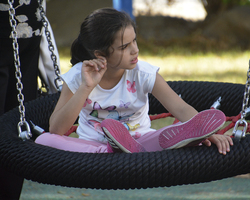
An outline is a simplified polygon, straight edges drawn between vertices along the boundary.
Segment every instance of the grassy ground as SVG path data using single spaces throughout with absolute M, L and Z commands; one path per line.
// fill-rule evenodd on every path
M 118 190 L 103 190 L 91 189 L 69 188 L 62 187 L 58 186 L 39 184 L 29 181 L 25 180 L 20 200 L 64 200 L 68 199 L 79 200 L 249 200 L 250 196 L 249 189 L 250 183 L 249 179 L 245 178 L 234 177 L 212 182 L 179 186 L 165 187 L 142 189 Z
M 225 82 L 240 83 L 245 83 L 246 79 L 246 75 L 248 68 L 248 57 L 250 52 L 225 52 L 220 54 L 210 53 L 204 54 L 194 53 L 178 55 L 174 54 L 166 54 L 162 56 L 141 56 L 140 58 L 160 67 L 160 74 L 167 80 L 172 80 L 205 81 Z

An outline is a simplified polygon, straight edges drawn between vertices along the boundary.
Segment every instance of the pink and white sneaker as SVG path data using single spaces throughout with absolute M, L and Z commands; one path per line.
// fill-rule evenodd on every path
M 107 144 L 107 152 L 110 153 L 122 153 L 123 151 L 119 149 L 119 147 L 114 144 L 113 146 L 115 147 L 112 147 L 109 142 Z
M 106 119 L 102 121 L 101 126 L 108 141 L 108 152 L 113 153 L 113 152 L 117 152 L 118 149 L 122 150 L 123 152 L 130 153 L 141 152 L 145 152 L 145 151 L 144 147 L 131 136 L 129 132 L 123 124 L 118 121 L 111 119 Z M 113 148 L 111 149 L 110 150 L 110 145 Z
M 159 136 L 159 142 L 160 146 L 164 149 L 171 149 L 180 148 L 186 146 L 193 146 L 197 145 L 205 139 L 207 138 L 216 132 L 224 125 L 226 118 L 226 117 L 222 111 L 213 109 L 209 109 L 211 110 L 206 110 L 199 113 L 192 118 L 188 121 L 178 125 L 172 125 L 168 127 L 162 131 Z

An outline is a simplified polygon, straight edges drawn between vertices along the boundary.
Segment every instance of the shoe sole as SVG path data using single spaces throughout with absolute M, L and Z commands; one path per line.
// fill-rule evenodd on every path
M 126 153 L 145 152 L 145 150 L 140 143 L 139 143 L 133 138 L 125 127 L 124 125 L 117 121 L 112 119 L 105 119 L 101 124 L 101 126 L 105 134 L 108 138 L 107 137 L 108 140 L 111 139 L 111 141 L 117 145 L 122 151 Z
M 173 125 L 168 128 L 168 126 L 159 136 L 159 142 L 160 146 L 164 149 L 169 149 L 180 148 L 190 144 L 191 142 L 193 146 L 197 141 L 196 145 L 216 132 L 224 125 L 226 118 L 223 112 L 222 112 L 218 110 L 206 110 L 199 113 L 192 118 L 190 120 L 179 125 Z

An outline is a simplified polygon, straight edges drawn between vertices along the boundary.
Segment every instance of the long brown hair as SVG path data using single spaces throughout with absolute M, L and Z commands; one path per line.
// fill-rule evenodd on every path
M 109 57 L 110 53 L 109 49 L 113 43 L 115 39 L 116 33 L 121 30 L 125 30 L 128 25 L 132 25 L 136 32 L 135 24 L 134 22 L 127 13 L 118 11 L 112 8 L 104 8 L 93 11 L 90 15 L 86 17 L 81 26 L 80 33 L 77 39 L 76 38 L 71 47 L 71 60 L 72 66 L 79 62 L 96 58 L 93 52 L 97 50 L 102 56 Z

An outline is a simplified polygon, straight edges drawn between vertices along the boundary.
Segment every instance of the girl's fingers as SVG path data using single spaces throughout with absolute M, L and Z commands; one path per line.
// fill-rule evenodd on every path
M 99 69 L 98 64 L 99 66 L 98 62 L 97 62 L 94 60 L 91 60 L 87 61 L 86 65 L 94 68 L 95 71 L 99 71 Z
M 93 63 L 89 60 L 85 60 L 87 61 L 83 61 L 83 63 L 86 67 L 88 65 L 89 66 L 93 66 Z
M 88 66 L 95 67 L 93 68 L 97 71 L 101 71 L 100 70 L 105 68 L 107 62 L 105 57 L 99 56 L 97 59 L 89 60 L 84 61 L 83 63 L 87 66 Z
M 229 153 L 230 149 L 230 145 L 233 146 L 233 141 L 231 137 L 230 136 L 226 136 L 226 138 L 228 142 L 227 150 Z
M 233 141 L 231 137 L 229 136 L 227 136 L 227 139 L 230 145 L 232 146 L 233 145 Z
M 97 59 L 101 62 L 101 67 L 104 68 L 105 68 L 105 67 L 107 64 L 106 58 L 102 57 Z
M 227 149 L 228 151 L 229 144 L 226 138 L 223 137 L 225 136 L 220 136 L 222 137 L 218 137 L 217 147 L 218 147 L 219 152 L 225 155 L 226 155 Z M 229 150 L 230 152 L 230 149 Z
M 221 143 L 222 148 L 222 152 L 225 156 L 228 148 L 227 145 L 228 147 L 228 142 L 223 140 L 224 141 L 220 141 Z
M 223 151 L 223 147 L 222 144 L 219 139 L 218 140 L 217 138 L 215 143 L 218 149 L 219 153 L 221 153 L 222 155 Z
M 106 58 L 102 56 L 99 56 L 97 57 L 100 62 L 101 62 L 103 66 L 101 67 L 104 68 L 106 66 L 107 62 Z
M 207 139 L 205 139 L 202 143 L 207 146 L 211 146 L 211 142 Z
M 98 71 L 100 70 L 102 64 L 99 62 L 101 61 L 99 61 L 95 59 L 91 61 L 94 63 L 95 70 Z
M 101 60 L 103 63 L 103 64 L 107 64 L 105 63 L 107 62 L 105 57 L 101 56 L 96 57 Z
M 220 142 L 222 145 L 222 151 L 225 156 L 226 154 L 226 152 L 230 152 L 230 144 L 232 146 L 233 145 L 233 141 L 232 141 L 231 137 L 227 136 L 224 136 Z
M 219 152 L 220 153 L 224 155 L 226 155 L 227 152 L 230 152 L 230 145 L 233 145 L 233 143 L 232 139 L 228 136 L 224 135 L 219 135 L 215 134 L 213 135 L 209 138 L 210 142 L 214 143 L 217 147 Z
M 101 69 L 105 68 L 105 64 L 106 65 L 103 60 L 99 59 L 93 59 L 95 60 L 91 60 L 95 63 L 95 67 L 96 71 L 100 71 Z

